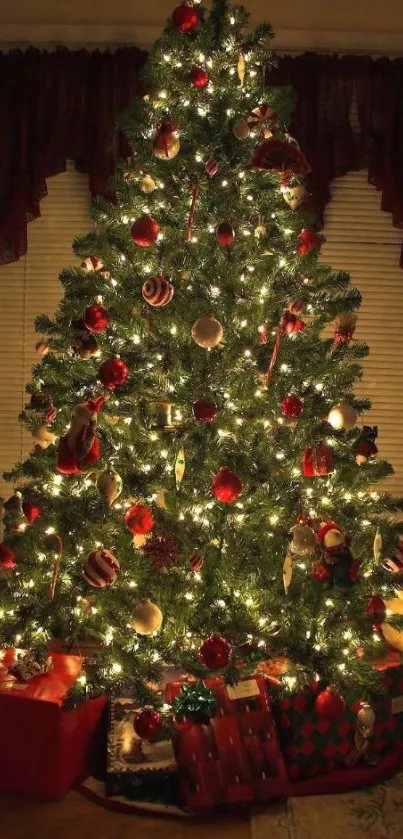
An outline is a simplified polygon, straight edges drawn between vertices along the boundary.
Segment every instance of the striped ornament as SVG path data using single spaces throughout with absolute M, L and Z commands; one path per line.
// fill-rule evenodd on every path
M 106 278 L 104 279 L 109 279 L 110 273 L 105 267 L 100 259 L 96 256 L 91 256 L 83 260 L 80 267 L 84 270 L 88 272 L 94 272 L 102 274 Z
M 104 548 L 99 548 L 90 552 L 85 559 L 83 567 L 83 574 L 86 581 L 92 586 L 98 588 L 108 587 L 114 583 L 120 570 L 120 566 L 119 562 L 112 552 Z
M 167 305 L 172 299 L 174 292 L 174 288 L 171 282 L 163 276 L 159 275 L 147 279 L 143 284 L 142 289 L 142 294 L 145 301 L 150 305 L 156 307 L 161 307 Z

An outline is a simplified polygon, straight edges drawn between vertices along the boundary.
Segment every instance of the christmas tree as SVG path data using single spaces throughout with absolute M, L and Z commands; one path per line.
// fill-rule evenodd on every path
M 85 638 L 98 648 L 82 690 L 125 689 L 139 702 L 157 707 L 161 700 L 155 689 L 167 664 L 200 677 L 217 670 L 231 681 L 261 660 L 281 655 L 289 660 L 281 680 L 285 689 L 319 680 L 342 694 L 353 684 L 364 696 L 378 690 L 378 677 L 371 667 L 371 657 L 382 652 L 386 600 L 396 588 L 397 577 L 385 570 L 383 557 L 393 552 L 397 530 L 393 514 L 403 503 L 372 488 L 393 470 L 376 456 L 375 428 L 357 426 L 371 402 L 356 398 L 353 389 L 368 347 L 353 337 L 360 296 L 347 275 L 320 264 L 321 237 L 315 232 L 308 194 L 309 162 L 287 129 L 293 104 L 292 91 L 270 87 L 272 30 L 264 23 L 248 34 L 246 10 L 215 0 L 210 13 L 197 3 L 176 7 L 142 74 L 145 93 L 121 119 L 133 151 L 114 177 L 115 202 L 98 199 L 93 206 L 94 230 L 73 243 L 82 266 L 65 268 L 60 276 L 65 293 L 54 319 L 38 317 L 42 358 L 34 371 L 22 420 L 34 435 L 34 452 L 6 477 L 22 490 L 5 503 L 0 582 L 0 642 L 39 654 L 57 639 L 77 645 Z

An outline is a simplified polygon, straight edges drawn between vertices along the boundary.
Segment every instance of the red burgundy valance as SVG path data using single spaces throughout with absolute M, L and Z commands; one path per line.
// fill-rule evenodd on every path
M 27 251 L 27 222 L 40 214 L 39 202 L 46 193 L 46 178 L 66 169 L 66 159 L 73 159 L 79 171 L 88 173 L 91 195 L 108 195 L 108 182 L 118 159 L 131 153 L 126 142 L 115 126 L 117 113 L 127 106 L 139 89 L 138 71 L 146 59 L 146 53 L 133 46 L 112 52 L 59 49 L 54 52 L 42 52 L 32 47 L 25 52 L 17 50 L 0 56 L 0 264 L 16 260 Z M 288 84 L 295 88 L 297 101 L 290 130 L 298 139 L 312 166 L 311 189 L 319 227 L 323 222 L 324 209 L 330 198 L 331 180 L 353 169 L 368 165 L 370 181 L 382 192 L 382 209 L 391 213 L 394 226 L 403 229 L 403 59 L 325 56 L 309 53 L 301 56 L 280 58 L 278 67 L 267 76 L 268 84 Z M 349 120 L 352 97 L 356 96 L 361 136 L 354 136 Z

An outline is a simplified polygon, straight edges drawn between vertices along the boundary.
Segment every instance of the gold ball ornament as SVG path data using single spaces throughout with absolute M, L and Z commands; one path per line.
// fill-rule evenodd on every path
M 151 176 L 147 174 L 140 179 L 139 184 L 142 191 L 148 194 L 156 190 L 157 189 L 157 185 Z
M 116 499 L 120 496 L 123 488 L 123 484 L 121 476 L 113 470 L 104 470 L 99 476 L 97 480 L 97 488 L 102 498 L 106 501 L 110 507 Z
M 37 445 L 42 449 L 47 449 L 51 445 L 53 445 L 56 441 L 56 435 L 48 429 L 47 425 L 41 425 L 32 431 L 32 436 L 35 442 L 35 445 Z
M 291 529 L 292 534 L 291 551 L 296 554 L 302 556 L 306 556 L 314 554 L 318 543 L 316 537 L 315 533 L 312 528 L 307 525 L 296 525 Z
M 149 635 L 159 630 L 162 624 L 163 618 L 161 610 L 147 598 L 142 600 L 134 607 L 132 614 L 132 626 L 138 634 L 145 635 Z
M 346 401 L 342 401 L 331 409 L 327 418 L 328 421 L 335 430 L 351 429 L 356 425 L 357 419 L 357 413 L 351 404 Z
M 223 340 L 223 328 L 219 321 L 209 314 L 198 319 L 193 326 L 191 334 L 193 339 L 198 346 L 208 349 L 215 347 Z
M 244 119 L 239 119 L 233 124 L 232 128 L 232 132 L 237 140 L 245 140 L 250 136 L 251 130 L 246 120 Z
M 162 160 L 169 160 L 175 158 L 180 149 L 180 142 L 178 138 L 173 135 L 160 135 L 154 140 L 153 151 L 153 156 Z
M 306 199 L 307 193 L 306 189 L 304 185 L 298 185 L 291 187 L 283 187 L 282 193 L 284 200 L 291 209 L 294 210 L 298 209 L 301 205 Z

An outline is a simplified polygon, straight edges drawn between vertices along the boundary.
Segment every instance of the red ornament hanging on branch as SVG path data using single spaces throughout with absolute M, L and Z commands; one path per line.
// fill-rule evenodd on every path
M 315 702 L 315 711 L 321 719 L 328 721 L 334 721 L 344 714 L 346 707 L 344 699 L 337 693 L 329 687 L 317 695 Z
M 196 420 L 202 423 L 209 423 L 213 421 L 217 414 L 217 407 L 214 402 L 211 402 L 203 400 L 198 400 L 194 402 L 192 407 L 194 416 Z
M 99 378 L 104 386 L 110 390 L 114 390 L 116 387 L 125 383 L 128 376 L 128 368 L 124 361 L 118 357 L 114 357 L 108 359 L 101 364 L 98 374 Z
M 242 482 L 236 473 L 226 468 L 222 468 L 212 479 L 212 490 L 217 500 L 224 503 L 230 503 L 236 500 L 241 495 L 243 488 Z
M 203 558 L 200 554 L 196 553 L 195 554 L 191 556 L 189 560 L 189 564 L 191 569 L 194 573 L 200 572 L 200 571 L 203 566 L 204 562 Z
M 174 11 L 173 11 L 171 19 L 173 27 L 177 30 L 185 33 L 193 30 L 197 25 L 199 21 L 199 17 L 198 13 L 194 7 L 184 3 L 176 7 Z
M 385 621 L 386 613 L 386 607 L 385 603 L 380 596 L 376 595 L 372 595 L 367 604 L 365 608 L 365 612 L 372 621 L 376 629 L 380 628 L 382 623 Z
M 297 395 L 293 394 L 287 394 L 284 398 L 281 403 L 281 412 L 284 417 L 288 419 L 298 419 L 302 415 L 304 408 L 304 403 Z
M 96 588 L 106 588 L 113 584 L 117 578 L 120 570 L 120 565 L 118 560 L 110 550 L 101 547 L 90 552 L 85 559 L 83 567 L 83 575 L 86 581 L 92 586 Z
M 229 247 L 233 242 L 235 238 L 234 228 L 228 222 L 221 222 L 216 228 L 216 237 L 219 244 L 224 247 Z
M 218 670 L 227 666 L 232 656 L 232 648 L 230 644 L 226 639 L 219 635 L 212 635 L 203 642 L 199 649 L 199 656 L 203 664 L 210 670 Z
M 325 476 L 334 471 L 334 460 L 332 450 L 325 444 L 321 442 L 318 442 L 304 449 L 302 456 L 303 475 L 306 477 Z
M 100 333 L 106 329 L 109 323 L 109 314 L 107 309 L 103 306 L 99 304 L 93 304 L 85 309 L 84 318 L 85 327 L 91 332 L 96 333 Z
M 0 567 L 8 570 L 12 570 L 16 565 L 16 557 L 14 552 L 6 543 L 2 542 L 0 545 Z
M 308 229 L 303 229 L 298 236 L 298 244 L 297 251 L 298 255 L 302 256 L 306 256 L 314 249 L 319 250 L 321 246 L 321 240 L 319 236 L 313 231 Z
M 213 158 L 209 158 L 205 164 L 205 171 L 207 175 L 211 178 L 215 176 L 219 170 L 219 163 Z
M 158 275 L 147 279 L 142 286 L 142 295 L 144 299 L 150 306 L 157 307 L 162 307 L 168 304 L 172 299 L 174 292 L 174 287 L 171 281 L 167 278 L 161 275 Z
M 130 532 L 134 534 L 145 534 L 151 531 L 154 526 L 154 518 L 150 509 L 146 505 L 138 504 L 129 508 L 126 512 L 124 516 L 125 525 Z
M 197 89 L 202 89 L 206 87 L 209 82 L 209 78 L 208 74 L 204 68 L 199 66 L 194 65 L 191 69 L 189 76 L 192 85 Z
M 136 715 L 133 722 L 133 727 L 137 735 L 142 739 L 146 740 L 151 739 L 157 736 L 161 733 L 163 725 L 162 721 L 161 714 L 153 709 L 145 707 L 139 712 Z
M 138 247 L 150 247 L 157 241 L 160 230 L 158 223 L 149 215 L 145 214 L 133 223 L 131 230 L 131 237 Z
M 29 502 L 23 501 L 22 505 L 22 509 L 25 516 L 29 524 L 32 525 L 40 515 L 42 511 L 40 507 L 33 504 Z

